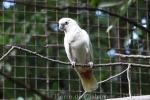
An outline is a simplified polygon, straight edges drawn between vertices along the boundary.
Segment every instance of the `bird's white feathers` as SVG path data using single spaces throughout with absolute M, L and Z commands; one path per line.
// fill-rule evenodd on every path
M 63 18 L 59 20 L 59 28 L 65 32 L 64 43 L 66 53 L 68 58 L 71 63 L 74 62 L 83 64 L 87 64 L 92 61 L 92 46 L 90 41 L 89 36 L 86 31 L 80 28 L 76 21 L 70 18 Z M 88 68 L 79 67 L 75 67 L 75 71 L 76 71 L 78 75 L 81 80 L 84 90 L 88 92 L 96 89 L 97 87 L 97 82 L 94 76 L 93 77 L 92 69 Z
M 63 27 L 66 29 L 62 29 L 65 31 L 64 44 L 66 52 L 68 56 L 71 56 L 70 53 L 69 48 L 69 44 L 71 45 L 72 51 L 72 56 L 77 59 L 78 61 L 76 62 L 81 63 L 87 63 L 86 60 L 86 54 L 90 53 L 90 48 L 91 50 L 90 44 L 91 46 L 89 37 L 87 33 L 87 32 L 79 27 L 76 21 L 70 18 L 63 18 L 59 20 L 59 26 L 63 25 L 67 22 L 68 24 L 65 26 Z M 76 60 L 71 58 L 71 57 L 68 57 L 71 63 L 74 60 Z M 81 55 L 82 53 L 82 57 Z

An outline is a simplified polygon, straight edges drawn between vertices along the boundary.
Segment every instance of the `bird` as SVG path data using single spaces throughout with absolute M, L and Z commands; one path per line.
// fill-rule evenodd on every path
M 81 81 L 82 86 L 85 92 L 91 92 L 97 89 L 98 88 L 98 84 L 91 67 L 94 65 L 92 59 L 93 61 L 93 54 L 92 45 L 88 34 L 84 29 L 80 28 L 80 27 L 76 21 L 77 20 L 75 20 L 71 18 L 64 17 L 60 19 L 59 18 L 58 27 L 60 31 L 64 31 L 65 36 L 64 37 L 64 43 L 65 51 L 70 62 L 78 76 Z M 76 63 L 83 64 L 89 64 L 90 67 L 88 67 L 76 66 Z

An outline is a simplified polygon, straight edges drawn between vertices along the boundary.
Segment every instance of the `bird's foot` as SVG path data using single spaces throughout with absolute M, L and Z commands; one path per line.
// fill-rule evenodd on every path
M 94 64 L 93 62 L 89 62 L 88 65 L 89 63 L 90 68 L 93 68 Z
M 73 61 L 71 63 L 72 68 L 75 68 L 76 63 L 77 62 Z

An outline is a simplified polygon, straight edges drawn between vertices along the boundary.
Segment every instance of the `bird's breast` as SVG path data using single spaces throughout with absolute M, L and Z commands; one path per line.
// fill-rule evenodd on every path
M 71 49 L 73 57 L 77 60 L 78 63 L 85 63 L 86 61 L 86 51 L 84 42 L 80 41 L 73 41 L 75 42 L 71 43 Z

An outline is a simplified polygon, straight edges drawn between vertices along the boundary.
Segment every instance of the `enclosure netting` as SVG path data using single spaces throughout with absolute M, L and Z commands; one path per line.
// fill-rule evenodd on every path
M 125 0 L 121 2 L 120 1 L 111 6 L 101 7 L 102 3 L 104 2 L 108 3 L 112 1 L 98 0 L 16 0 L 16 3 L 9 3 L 5 0 L 1 0 L 0 5 L 0 54 L 1 56 L 9 50 L 14 45 L 34 51 L 42 55 L 50 58 L 68 62 L 67 56 L 66 56 L 63 44 L 64 33 L 59 31 L 56 23 L 60 18 L 65 17 L 69 17 L 77 20 L 80 26 L 87 31 L 90 37 L 91 41 L 93 45 L 94 57 L 94 63 L 97 64 L 118 62 L 137 63 L 150 65 L 150 59 L 142 59 L 114 57 L 110 57 L 109 54 L 112 54 L 114 49 L 115 49 L 117 53 L 127 54 L 144 55 L 150 55 L 150 33 L 143 31 L 139 28 L 134 25 L 129 23 L 125 20 L 119 19 L 115 17 L 97 10 L 93 11 L 86 10 L 68 9 L 60 10 L 56 9 L 52 9 L 49 7 L 58 7 L 62 8 L 66 6 L 77 7 L 98 7 L 113 13 L 116 13 L 144 26 L 145 27 L 148 28 L 149 20 L 149 7 L 150 3 L 149 0 Z M 12 78 L 25 84 L 33 89 L 35 89 L 42 93 L 51 97 L 55 100 L 76 100 L 84 92 L 80 81 L 77 75 L 72 67 L 66 65 L 60 64 L 53 62 L 48 61 L 29 53 L 18 50 L 13 50 L 7 57 L 0 62 L 0 71 L 1 71 Z M 0 74 L 0 99 L 11 100 L 40 100 L 40 96 L 32 91 L 25 88 L 19 85 L 13 81 L 7 78 Z M 90 94 L 96 97 L 100 97 L 96 100 L 102 100 L 107 98 L 128 96 L 128 84 L 126 76 L 126 73 L 122 74 L 122 75 L 104 83 L 100 84 L 98 89 Z M 130 71 L 131 79 L 131 85 L 132 95 L 143 95 L 150 94 L 150 68 L 132 67 Z M 127 66 L 118 65 L 114 67 L 98 67 L 93 69 L 97 80 L 101 81 L 124 70 Z M 111 26 L 111 25 L 115 26 L 108 32 L 106 32 L 107 28 Z M 118 0 L 112 0 L 115 2 Z

